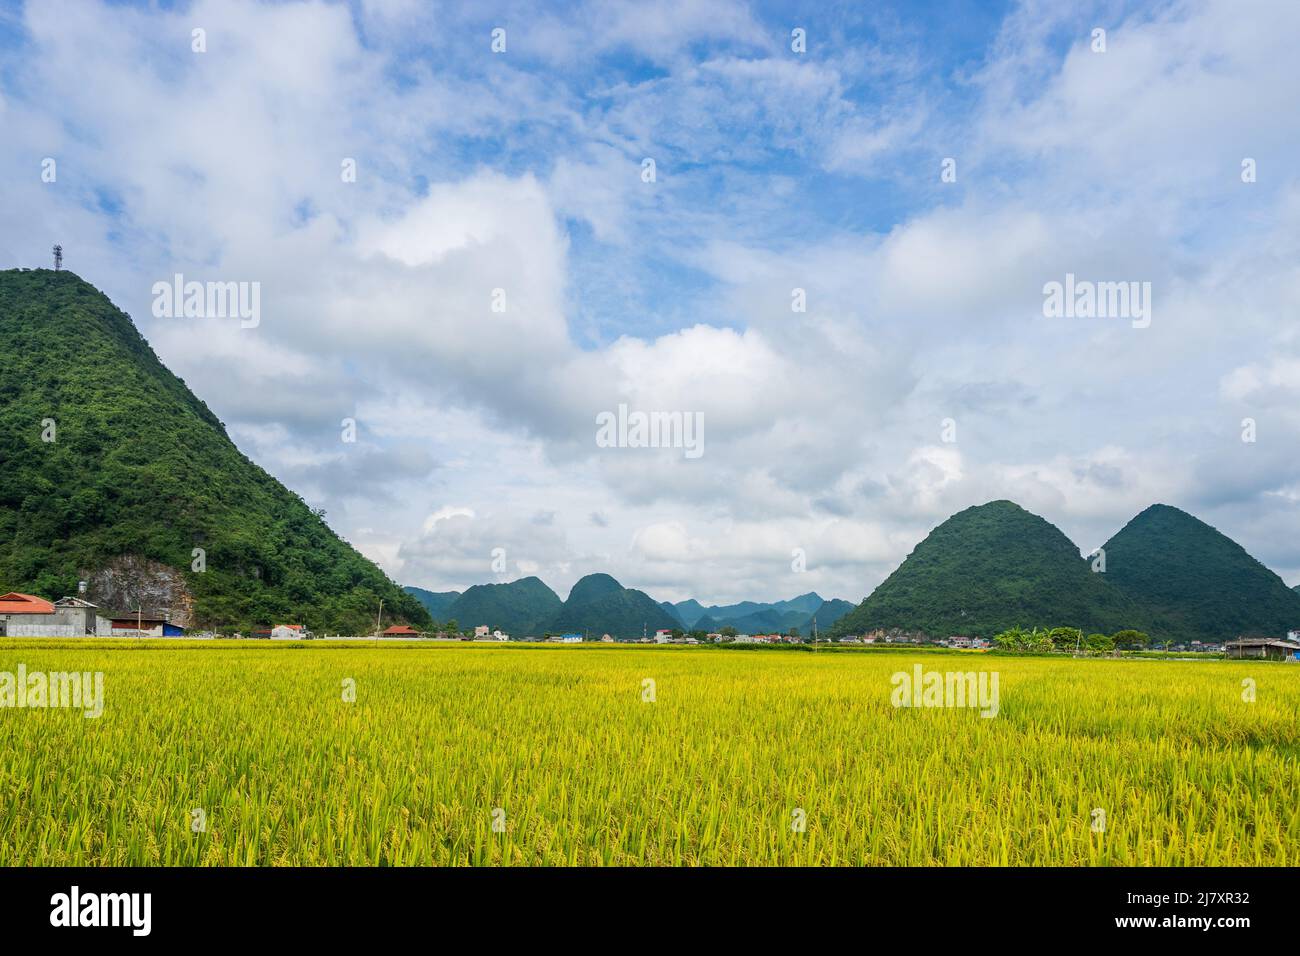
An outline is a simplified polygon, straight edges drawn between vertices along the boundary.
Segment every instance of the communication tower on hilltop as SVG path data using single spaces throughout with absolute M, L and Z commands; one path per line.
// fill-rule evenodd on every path
M 63 257 L 63 250 L 61 244 L 57 244 L 53 246 L 54 265 L 55 271 L 60 271 Z

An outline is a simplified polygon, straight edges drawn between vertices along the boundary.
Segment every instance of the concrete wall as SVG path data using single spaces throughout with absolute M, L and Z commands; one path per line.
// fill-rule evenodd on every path
M 147 626 L 138 631 L 134 626 L 122 629 L 110 629 L 109 636 L 116 637 L 127 637 L 131 638 L 140 637 L 163 637 L 163 625 L 158 625 L 152 628 Z
M 56 608 L 53 614 L 16 614 L 0 615 L 0 623 L 6 636 L 15 637 L 58 637 L 85 636 L 96 632 L 89 620 L 93 620 L 93 609 L 77 608 Z
M 14 615 L 12 619 L 5 622 L 5 636 L 12 637 L 72 637 L 85 635 L 85 631 L 72 625 L 51 624 L 47 622 L 53 615 Z M 24 621 L 17 618 L 27 618 L 31 619 L 42 618 L 46 619 L 47 623 L 36 623 L 32 620 Z

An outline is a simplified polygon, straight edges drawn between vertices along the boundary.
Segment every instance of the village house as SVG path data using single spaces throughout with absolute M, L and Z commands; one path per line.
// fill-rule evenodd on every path
M 480 639 L 485 638 L 489 635 L 491 628 L 487 625 L 479 625 L 474 627 L 474 639 Z
M 270 630 L 269 637 L 272 639 L 303 639 L 308 635 L 302 624 L 281 624 L 273 626 Z
M 54 603 L 34 595 L 11 592 L 0 596 L 0 636 L 19 637 L 63 637 L 96 635 L 101 630 L 96 606 L 79 598 L 65 597 Z
M 1229 658 L 1239 658 L 1281 660 L 1300 660 L 1300 642 L 1287 640 L 1264 638 L 1239 638 L 1225 643 L 1225 649 Z
M 121 637 L 177 637 L 184 636 L 184 629 L 169 622 L 165 616 L 161 616 L 154 612 L 148 613 L 138 612 L 134 614 L 125 611 L 114 613 L 109 619 L 108 636 Z
M 382 632 L 382 636 L 387 637 L 396 637 L 409 638 L 421 636 L 421 632 L 408 625 L 402 624 L 400 625 L 393 625 L 387 628 Z

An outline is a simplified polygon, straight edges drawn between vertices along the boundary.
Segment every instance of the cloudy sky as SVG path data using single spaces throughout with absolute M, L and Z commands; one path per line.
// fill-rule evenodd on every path
M 1008 497 L 1053 522 L 1088 552 L 1153 501 L 1179 506 L 1218 526 L 1293 584 L 1300 580 L 1300 10 L 1295 1 L 754 4 L 715 0 L 571 4 L 383 2 L 108 4 L 43 0 L 0 7 L 0 267 L 48 265 L 50 245 L 62 242 L 68 266 L 128 311 L 160 356 L 219 415 L 242 450 L 300 494 L 399 582 L 443 590 L 537 573 L 563 596 L 581 574 L 602 569 L 660 599 L 773 600 L 807 591 L 858 601 L 937 523 L 965 506 Z M 261 323 L 152 316 L 153 284 L 179 273 L 188 280 L 260 282 Z M 1044 315 L 1044 284 L 1079 280 L 1151 283 L 1151 322 Z M 700 415 L 704 453 L 598 445 L 596 417 L 619 408 Z M 343 441 L 343 419 L 356 420 L 356 442 Z

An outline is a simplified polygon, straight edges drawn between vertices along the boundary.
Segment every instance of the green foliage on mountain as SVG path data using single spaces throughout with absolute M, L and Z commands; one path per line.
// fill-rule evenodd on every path
M 899 628 L 936 637 L 959 635 L 989 637 L 1017 626 L 1030 628 L 1046 623 L 1058 623 L 1094 632 L 1113 632 L 1130 626 L 1147 630 L 1147 611 L 1093 572 L 1074 544 L 1052 524 L 1008 501 L 995 501 L 959 512 L 934 529 L 893 573 L 854 610 L 837 621 L 834 634 L 862 633 L 878 628 Z
M 76 593 L 77 581 L 115 556 L 137 555 L 183 571 L 199 626 L 247 627 L 280 622 L 303 623 L 315 631 L 366 633 L 373 626 L 381 597 L 387 620 L 422 625 L 430 620 L 424 607 L 334 533 L 307 504 L 242 454 L 206 405 L 163 365 L 124 313 L 90 285 L 70 272 L 0 270 L 0 590 L 18 590 L 55 598 Z M 194 548 L 206 551 L 206 572 L 191 571 Z M 55 441 L 44 441 L 50 419 Z
M 1300 596 L 1271 571 L 1225 535 L 1184 511 L 1157 503 L 1139 514 L 1105 544 L 1107 584 L 1129 596 L 1146 603 L 1152 613 L 1151 635 L 1157 640 L 1220 642 L 1242 636 L 1284 637 L 1287 631 L 1300 628 Z
M 802 612 L 810 616 L 819 611 L 826 605 L 827 601 L 815 592 L 808 592 L 789 600 L 774 602 L 772 606 L 776 609 L 782 611 L 797 611 Z
M 593 573 L 585 576 L 573 585 L 566 603 L 575 606 L 588 604 L 609 596 L 619 594 L 624 590 L 621 584 L 609 574 L 601 573 Z
M 825 631 L 833 628 L 837 622 L 855 608 L 851 602 L 840 599 L 831 599 L 823 602 L 817 609 L 814 615 L 819 631 Z
M 652 634 L 659 629 L 681 628 L 681 622 L 642 591 L 624 588 L 607 574 L 591 574 L 581 579 L 575 584 L 563 606 L 551 621 L 549 628 L 552 632 L 581 633 L 597 636 L 607 633 L 618 638 L 640 637 L 644 633 Z
M 705 615 L 706 610 L 697 599 L 692 598 L 678 603 L 673 606 L 678 617 L 687 628 L 694 627 L 697 621 Z
M 434 592 L 414 586 L 406 586 L 402 589 L 412 595 L 423 605 L 435 621 L 442 622 L 450 620 L 446 613 L 448 607 L 461 595 L 459 591 Z
M 446 607 L 442 620 L 456 620 L 461 629 L 468 631 L 482 625 L 501 630 L 514 637 L 540 636 L 547 628 L 549 620 L 561 609 L 562 601 L 545 583 L 534 575 L 513 582 L 472 586 Z
M 684 630 L 688 629 L 685 619 L 677 609 L 675 605 L 667 601 L 663 601 L 658 603 L 666 612 L 678 622 L 678 626 Z

